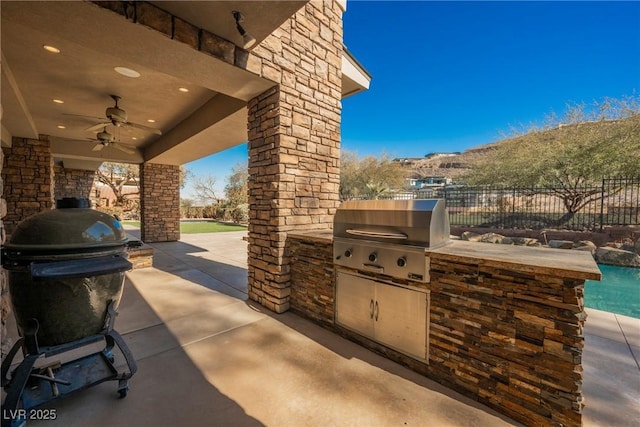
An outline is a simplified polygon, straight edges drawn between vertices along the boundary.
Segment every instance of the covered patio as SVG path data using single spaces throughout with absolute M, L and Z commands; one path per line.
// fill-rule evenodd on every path
M 142 426 L 219 425 L 325 426 L 370 425 L 498 426 L 519 424 L 480 404 L 294 314 L 275 315 L 247 299 L 246 240 L 244 231 L 227 233 L 183 235 L 181 241 L 153 244 L 155 251 L 154 266 L 129 272 L 116 328 L 123 334 L 138 362 L 139 370 L 130 382 L 131 389 L 126 399 L 118 399 L 115 382 L 108 382 L 47 406 L 56 409 L 57 420 L 28 422 L 30 426 L 83 426 L 138 425 Z M 638 380 L 640 371 L 631 351 L 640 352 L 639 320 L 588 309 L 589 320 L 586 324 L 586 344 L 583 357 L 585 406 L 583 421 L 584 426 L 632 425 L 640 419 L 638 404 Z
M 125 162 L 140 166 L 141 239 L 148 243 L 180 240 L 180 165 L 248 141 L 249 191 L 249 298 L 276 312 L 288 310 L 289 261 L 283 253 L 287 231 L 329 228 L 338 200 L 341 99 L 367 89 L 371 77 L 345 49 L 342 34 L 342 16 L 347 4 L 342 0 L 329 2 L 287 1 L 198 2 L 117 2 L 103 1 L 61 2 L 5 2 L 1 3 L 2 31 L 2 187 L 0 210 L 2 243 L 23 219 L 55 206 L 55 201 L 64 197 L 88 197 L 96 169 L 104 162 Z M 1 274 L 3 301 L 7 300 L 5 280 Z
M 341 19 L 346 1 L 232 2 L 2 2 L 2 107 L 3 189 L 1 205 L 3 240 L 24 217 L 53 207 L 55 198 L 86 195 L 95 170 L 104 160 L 140 164 L 141 200 L 141 239 L 155 249 L 153 267 L 129 272 L 116 329 L 123 334 L 139 364 L 129 397 L 119 400 L 108 382 L 54 404 L 57 419 L 45 425 L 218 425 L 425 425 L 510 425 L 513 421 L 424 377 L 291 313 L 293 264 L 290 246 L 293 234 L 329 230 L 339 202 L 341 98 L 367 89 L 371 77 L 344 48 Z M 584 315 L 580 285 L 587 276 L 553 268 L 530 274 L 519 263 L 516 270 L 468 268 L 472 277 L 456 266 L 455 254 L 440 254 L 439 291 L 462 282 L 467 291 L 495 285 L 493 276 L 509 279 L 490 292 L 510 297 L 514 283 L 527 282 L 523 289 L 553 289 L 560 301 L 526 294 L 514 322 L 503 325 L 514 338 L 474 323 L 475 333 L 487 335 L 490 348 L 502 348 L 501 340 L 512 341 L 507 358 L 519 353 L 546 356 L 547 366 L 531 366 L 517 359 L 519 374 L 511 376 L 507 368 L 514 360 L 495 360 L 496 376 L 470 365 L 465 372 L 444 352 L 423 368 L 446 367 L 447 375 L 470 386 L 479 382 L 474 375 L 492 377 L 476 393 L 479 400 L 491 395 L 493 407 L 532 424 L 538 419 L 527 418 L 540 409 L 545 416 L 568 412 L 571 425 L 618 425 L 637 422 L 638 332 L 636 320 L 595 312 L 586 324 L 586 347 L 581 365 Z M 180 165 L 248 140 L 250 222 L 247 234 L 179 235 Z M 456 329 L 438 333 L 446 342 L 462 342 Z M 447 321 L 448 310 L 470 311 L 449 305 L 440 315 Z M 507 407 L 509 395 L 518 395 L 518 404 Z M 247 43 L 238 24 L 256 41 Z M 6 308 L 7 291 L 3 274 L 2 297 Z M 493 395 L 496 380 L 504 390 Z M 582 390 L 588 404 L 582 415 Z M 538 303 L 535 316 L 525 310 Z M 3 308 L 3 324 L 11 319 Z M 557 375 L 547 380 L 547 368 Z M 454 353 L 459 347 L 443 343 Z

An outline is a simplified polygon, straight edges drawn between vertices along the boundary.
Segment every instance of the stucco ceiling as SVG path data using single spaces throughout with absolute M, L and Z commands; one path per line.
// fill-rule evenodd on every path
M 170 39 L 155 31 L 128 21 L 118 14 L 88 2 L 61 2 L 1 1 L 0 5 L 2 58 L 1 100 L 2 104 L 2 141 L 6 144 L 12 136 L 33 138 L 49 134 L 55 158 L 79 164 L 79 160 L 136 162 L 149 161 L 171 164 L 182 164 L 246 141 L 246 101 L 270 87 L 273 83 Z M 178 17 L 240 46 L 242 41 L 230 11 L 239 9 L 245 17 L 243 26 L 259 43 L 301 7 L 306 1 L 169 1 L 152 3 Z M 106 127 L 118 140 L 136 149 L 134 154 L 127 154 L 111 146 L 97 152 L 92 151 L 96 131 L 90 132 L 85 129 L 104 120 L 106 108 L 114 105 L 112 94 L 120 96 L 119 107 L 127 111 L 128 121 L 162 130 L 163 136 L 134 128 Z M 116 66 L 132 68 L 141 74 L 138 78 L 125 77 L 113 71 Z M 61 50 L 58 54 L 45 51 L 42 45 L 51 45 Z M 187 93 L 179 91 L 180 87 L 189 89 Z M 62 104 L 54 103 L 54 99 L 63 100 Z

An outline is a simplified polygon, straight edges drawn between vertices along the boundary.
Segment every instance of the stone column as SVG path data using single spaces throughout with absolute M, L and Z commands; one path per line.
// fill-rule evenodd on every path
M 290 258 L 286 249 L 287 233 L 294 230 L 327 229 L 331 227 L 334 213 L 339 203 L 339 181 L 342 35 L 342 7 L 337 1 L 313 2 L 307 4 L 255 49 L 252 54 L 260 58 L 261 74 L 279 84 L 249 102 L 249 203 L 250 211 L 249 234 L 249 298 L 278 313 L 286 311 L 289 307 L 290 283 Z
M 149 163 L 143 163 L 140 167 L 140 182 L 141 186 L 140 195 L 141 219 L 141 240 L 148 243 L 157 242 L 176 241 L 180 239 L 180 166 Z
M 11 147 L 3 147 L 0 156 L 0 243 L 5 243 L 6 238 L 13 232 L 19 222 L 30 216 L 53 207 L 53 160 L 51 155 L 49 141 L 44 137 L 39 140 L 13 138 Z M 10 308 L 6 272 L 2 269 L 0 273 L 0 293 L 1 331 L 2 341 L 0 352 L 3 359 L 13 343 L 7 338 L 6 322 L 11 313 Z
M 54 185 L 55 200 L 67 197 L 74 197 L 90 199 L 92 189 L 96 172 L 91 170 L 67 169 L 61 166 L 55 165 L 54 170 L 55 174 Z
M 10 309 L 8 289 L 7 276 L 6 271 L 0 267 L 0 354 L 2 361 L 8 353 L 13 343 L 8 337 L 7 322 L 8 318 L 11 314 Z M 4 160 L 4 151 L 0 149 L 0 246 L 5 243 L 6 238 L 3 220 L 7 213 L 7 207 L 3 192 L 4 184 L 4 177 L 2 173 Z
M 32 215 L 54 207 L 53 174 L 53 160 L 48 139 L 44 137 L 38 140 L 19 138 L 13 138 L 11 147 L 5 147 L 2 175 L 4 186 L 4 196 L 7 206 L 7 214 L 3 220 L 7 234 L 11 234 L 19 222 Z

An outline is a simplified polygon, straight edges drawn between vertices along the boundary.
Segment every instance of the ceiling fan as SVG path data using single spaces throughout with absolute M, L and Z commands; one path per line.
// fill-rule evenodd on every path
M 89 131 L 95 131 L 107 125 L 113 125 L 117 127 L 129 127 L 138 129 L 159 135 L 163 133 L 158 129 L 127 121 L 127 112 L 118 106 L 118 103 L 121 97 L 116 95 L 110 95 L 116 104 L 112 107 L 108 107 L 105 112 L 105 118 L 98 118 L 106 121 L 93 125 L 84 130 Z M 91 116 L 82 116 L 86 118 Z
M 91 139 L 92 141 L 96 141 L 97 143 L 92 149 L 92 151 L 100 151 L 108 146 L 112 146 L 115 148 L 128 154 L 134 154 L 135 150 L 132 147 L 116 142 L 114 136 L 106 130 L 106 126 L 104 126 L 103 130 L 96 134 L 96 139 Z

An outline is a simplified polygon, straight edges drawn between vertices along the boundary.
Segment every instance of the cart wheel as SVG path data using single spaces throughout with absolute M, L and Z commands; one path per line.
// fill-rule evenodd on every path
M 121 398 L 121 399 L 126 397 L 128 392 L 128 387 L 126 387 L 118 390 L 119 398 Z

